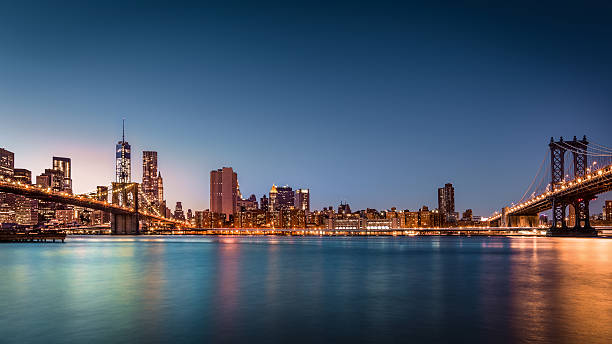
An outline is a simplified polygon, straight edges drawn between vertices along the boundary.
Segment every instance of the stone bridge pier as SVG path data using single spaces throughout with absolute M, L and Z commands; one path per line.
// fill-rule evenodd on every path
M 111 234 L 116 235 L 136 235 L 140 234 L 139 219 L 137 214 L 111 214 Z

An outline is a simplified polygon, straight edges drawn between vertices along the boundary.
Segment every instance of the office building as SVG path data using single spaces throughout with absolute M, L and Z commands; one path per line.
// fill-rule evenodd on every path
M 123 131 L 122 140 L 117 143 L 115 153 L 116 151 L 116 182 L 121 183 L 131 183 L 131 146 L 125 140 L 125 135 L 124 124 L 123 127 Z
M 275 210 L 280 210 L 293 209 L 295 202 L 294 197 L 294 193 L 291 187 L 287 186 L 283 186 L 281 187 L 277 187 L 277 196 L 275 204 Z
M 0 176 L 7 177 L 12 177 L 14 173 L 14 153 L 9 151 L 2 148 L 0 148 Z
M 62 183 L 63 187 L 62 191 L 69 192 L 67 193 L 72 193 L 71 165 L 71 159 L 63 157 L 53 157 L 53 170 L 57 170 L 62 172 L 63 181 Z
M 148 199 L 152 204 L 159 204 L 158 181 L 157 182 L 158 171 L 158 167 L 157 152 L 153 151 L 143 151 L 142 164 L 143 162 L 142 184 L 142 188 L 143 192 Z
M 55 212 L 55 218 L 59 224 L 70 224 L 76 221 L 76 215 L 74 210 L 70 209 L 56 209 Z
M 310 196 L 309 189 L 299 189 L 295 191 L 295 208 L 299 210 L 305 211 L 306 213 L 310 212 Z
M 224 167 L 221 169 L 210 171 L 210 211 L 219 214 L 225 214 L 226 218 L 227 219 L 236 212 L 237 207 L 238 189 L 237 173 L 230 167 Z
M 64 174 L 61 170 L 49 169 L 45 169 L 45 172 L 41 175 L 41 179 L 44 186 L 51 188 L 54 191 L 65 191 L 64 184 Z M 37 185 L 39 180 L 37 176 Z
M 9 193 L 0 193 L 0 224 L 15 224 L 16 222 L 15 206 L 16 200 L 16 195 Z
M 38 224 L 38 200 L 30 199 L 20 195 L 15 195 L 15 222 L 20 225 L 32 226 Z
M 276 205 L 278 193 L 277 188 L 274 183 L 269 191 L 268 210 L 269 211 L 276 211 L 278 207 L 277 203 Z
M 17 181 L 23 184 L 31 185 L 32 183 L 32 175 L 30 170 L 24 169 L 14 169 L 14 174 L 13 178 Z
M 438 211 L 441 215 L 445 221 L 450 222 L 457 219 L 455 212 L 454 192 L 454 188 L 451 183 L 447 183 L 443 188 L 438 188 Z

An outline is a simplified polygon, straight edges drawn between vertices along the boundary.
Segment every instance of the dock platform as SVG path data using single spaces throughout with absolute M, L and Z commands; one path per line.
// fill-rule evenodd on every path
M 66 233 L 58 231 L 0 231 L 0 242 L 64 242 L 66 238 Z

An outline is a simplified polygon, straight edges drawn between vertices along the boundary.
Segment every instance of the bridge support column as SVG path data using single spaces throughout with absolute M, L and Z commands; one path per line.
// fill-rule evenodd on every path
M 592 229 L 590 225 L 589 216 L 590 218 L 589 209 L 589 199 L 576 199 L 573 204 L 575 211 L 575 221 L 574 230 L 587 230 Z
M 137 214 L 111 214 L 111 234 L 116 235 L 136 235 L 140 234 L 139 221 Z

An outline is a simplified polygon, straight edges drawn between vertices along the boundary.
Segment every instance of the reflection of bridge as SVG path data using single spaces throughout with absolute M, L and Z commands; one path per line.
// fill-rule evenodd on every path
M 113 183 L 112 202 L 107 202 L 108 194 L 98 195 L 94 193 L 79 195 L 75 195 L 33 185 L 25 184 L 0 176 L 0 192 L 22 195 L 28 198 L 51 202 L 64 204 L 111 213 L 111 228 L 113 234 L 138 234 L 140 229 L 140 219 L 146 222 L 174 226 L 180 228 L 191 227 L 188 222 L 167 218 L 159 213 L 159 209 L 150 203 L 146 201 L 146 197 L 139 192 L 137 183 Z
M 547 185 L 540 182 L 540 186 L 535 186 L 535 182 L 542 170 L 542 166 L 534 180 L 519 202 L 503 209 L 489 218 L 490 223 L 505 226 L 536 226 L 538 222 L 538 213 L 548 210 L 552 210 L 552 226 L 549 232 L 552 235 L 592 235 L 596 233 L 589 224 L 589 202 L 594 199 L 596 195 L 612 190 L 612 149 L 593 143 L 595 147 L 589 150 L 589 143 L 585 138 L 577 141 L 575 136 L 572 141 L 554 141 L 552 137 L 549 145 L 550 151 L 550 181 Z M 568 151 L 572 153 L 572 159 L 566 167 L 565 154 Z M 569 205 L 570 208 L 569 218 L 566 218 L 566 209 Z M 528 191 L 533 191 L 530 197 L 525 199 Z M 571 173 L 573 179 L 569 179 L 570 174 L 565 174 L 566 170 Z M 568 220 L 575 223 L 571 228 Z M 540 178 L 546 179 L 546 172 Z

